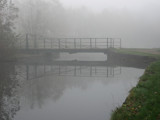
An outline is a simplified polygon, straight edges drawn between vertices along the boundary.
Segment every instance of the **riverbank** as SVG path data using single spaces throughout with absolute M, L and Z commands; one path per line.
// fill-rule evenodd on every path
M 160 61 L 159 56 L 158 54 L 146 53 L 145 54 L 149 54 L 147 55 L 150 56 L 157 58 L 157 61 L 148 66 L 145 71 L 144 75 L 140 78 L 139 82 L 136 87 L 135 87 L 131 90 L 129 95 L 126 100 L 121 107 L 116 109 L 113 113 L 111 119 L 112 120 L 160 120 Z M 120 50 L 122 51 L 115 50 L 118 51 L 120 53 L 124 52 L 128 54 L 132 54 L 129 50 L 129 52 L 126 50 Z M 144 55 L 144 54 L 143 52 L 138 52 L 138 51 L 134 54 Z
M 111 49 L 112 52 L 122 54 L 132 55 L 145 56 L 151 57 L 155 58 L 160 59 L 160 49 L 156 48 L 154 49 L 150 49 L 136 48 L 123 48 L 119 49 Z

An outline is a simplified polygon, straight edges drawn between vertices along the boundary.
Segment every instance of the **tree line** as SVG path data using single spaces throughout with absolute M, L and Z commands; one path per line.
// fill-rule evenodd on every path
M 2 58 L 7 55 L 9 56 L 12 55 L 13 50 L 12 49 L 17 39 L 22 39 L 21 36 L 25 36 L 25 34 L 29 34 L 40 35 L 50 37 L 119 37 L 123 38 L 123 46 L 128 47 L 155 47 L 159 45 L 157 43 L 159 39 L 159 27 L 160 16 L 154 16 L 158 8 L 155 7 L 150 13 L 155 13 L 153 14 L 147 14 L 147 11 L 144 11 L 136 13 L 130 11 L 126 9 L 117 10 L 113 11 L 106 9 L 99 13 L 95 13 L 91 11 L 85 7 L 77 8 L 64 8 L 64 7 L 59 0 L 13 0 L 15 1 L 9 0 L 0 0 L 0 47 L 1 51 L 0 58 Z

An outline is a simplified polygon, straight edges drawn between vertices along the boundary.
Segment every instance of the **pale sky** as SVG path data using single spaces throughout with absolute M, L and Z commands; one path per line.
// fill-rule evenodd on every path
M 68 8 L 78 8 L 84 6 L 88 8 L 93 11 L 97 12 L 101 12 L 104 9 L 114 10 L 123 9 L 127 9 L 135 11 L 144 10 L 146 7 L 151 6 L 156 6 L 160 5 L 160 0 L 60 0 L 63 5 Z

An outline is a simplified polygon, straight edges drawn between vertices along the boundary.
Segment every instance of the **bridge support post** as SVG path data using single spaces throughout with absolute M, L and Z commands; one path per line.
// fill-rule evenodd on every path
M 112 39 L 113 43 L 113 49 L 114 47 L 114 39 Z
M 65 39 L 65 48 L 67 48 L 67 39 Z
M 46 74 L 46 66 L 44 64 L 44 74 Z
M 107 77 L 109 77 L 109 71 L 107 66 Z
M 35 37 L 34 40 L 34 48 L 37 48 L 37 35 L 33 36 Z
M 58 39 L 58 44 L 59 50 L 61 48 L 60 41 L 60 39 Z
M 44 50 L 45 48 L 45 37 L 44 39 Z
M 80 37 L 80 50 L 82 47 L 82 41 Z
M 58 73 L 60 77 L 61 74 L 61 66 L 59 64 L 59 66 Z
M 97 67 L 95 67 L 95 76 L 97 73 Z
M 114 70 L 114 66 L 113 68 L 113 78 L 115 74 Z
M 29 80 L 29 65 L 26 65 L 26 79 Z
M 107 49 L 109 47 L 108 44 L 108 37 L 106 43 L 107 41 Z
M 77 66 L 75 66 L 74 69 L 74 76 L 77 76 Z
M 20 38 L 19 44 L 19 48 L 22 48 L 21 41 L 21 40 Z
M 120 39 L 120 49 L 121 47 L 121 37 Z
M 51 38 L 51 48 L 53 48 L 53 40 Z
M 110 48 L 112 48 L 112 39 L 110 37 Z
M 92 65 L 90 68 L 90 77 L 92 77 Z
M 76 50 L 76 38 L 74 38 L 74 47 Z
M 35 72 L 35 77 L 37 77 L 37 65 L 34 66 Z
M 90 48 L 92 48 L 92 38 L 90 38 Z
M 80 65 L 80 74 L 82 74 L 82 67 Z
M 30 48 L 29 47 L 29 45 L 28 34 L 26 34 L 26 49 Z

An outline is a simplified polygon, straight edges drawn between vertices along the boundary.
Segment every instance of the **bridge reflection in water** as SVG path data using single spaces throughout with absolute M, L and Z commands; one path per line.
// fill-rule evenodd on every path
M 55 76 L 65 76 L 82 77 L 115 77 L 113 76 L 121 74 L 121 67 L 105 66 L 92 66 L 74 65 L 73 66 L 69 65 L 38 65 L 34 64 L 36 65 L 21 65 L 18 67 L 22 69 L 20 70 L 23 71 L 27 80 L 40 78 L 46 76 L 54 75 Z
M 17 66 L 21 66 L 22 70 L 20 71 L 24 71 L 27 80 L 28 79 L 33 79 L 40 78 L 40 77 L 52 75 L 57 76 L 67 76 L 86 77 L 113 77 L 116 75 L 121 74 L 121 67 L 118 66 L 127 67 L 131 67 L 143 69 L 153 60 L 148 58 L 144 60 L 144 58 L 138 57 L 134 60 L 132 60 L 133 57 L 125 59 L 123 58 L 125 57 L 119 58 L 118 58 L 110 56 L 107 61 L 79 61 L 75 60 L 67 61 L 57 61 L 46 59 L 38 58 L 30 60 L 30 59 L 22 61 L 17 62 Z

